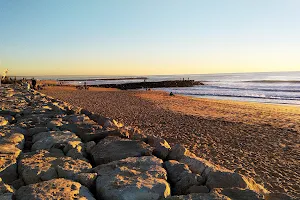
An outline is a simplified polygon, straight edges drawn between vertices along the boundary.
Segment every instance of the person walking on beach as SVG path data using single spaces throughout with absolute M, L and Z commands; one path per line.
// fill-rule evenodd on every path
M 33 89 L 36 89 L 36 81 L 33 77 L 32 79 L 32 85 Z

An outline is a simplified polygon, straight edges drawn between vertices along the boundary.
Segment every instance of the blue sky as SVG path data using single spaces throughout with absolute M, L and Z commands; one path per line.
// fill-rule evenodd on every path
M 262 71 L 293 71 L 300 70 L 300 28 L 299 24 L 300 14 L 300 1 L 296 0 L 172 0 L 112 0 L 108 1 L 58 0 L 0 0 L 0 70 L 9 69 L 11 74 L 20 75 L 132 75 L 209 73 Z

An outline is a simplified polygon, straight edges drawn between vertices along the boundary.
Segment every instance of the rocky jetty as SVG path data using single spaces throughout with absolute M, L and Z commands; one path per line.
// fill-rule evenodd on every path
M 135 128 L 125 126 L 113 120 L 68 104 L 35 91 L 29 91 L 21 87 L 6 86 L 1 88 L 0 95 L 0 199 L 9 200 L 65 199 L 144 200 L 166 199 L 175 200 L 216 200 L 221 199 L 244 200 L 260 199 L 273 200 L 293 199 L 285 194 L 271 193 L 250 178 L 216 165 L 194 155 L 180 143 L 172 147 L 164 139 L 148 135 Z
M 133 89 L 152 88 L 157 88 L 176 87 L 192 87 L 196 85 L 204 85 L 203 83 L 199 81 L 189 80 L 172 80 L 170 81 L 164 81 L 146 82 L 147 81 L 141 82 L 126 83 L 114 84 L 102 84 L 95 86 L 98 87 L 111 88 L 115 88 L 123 90 Z

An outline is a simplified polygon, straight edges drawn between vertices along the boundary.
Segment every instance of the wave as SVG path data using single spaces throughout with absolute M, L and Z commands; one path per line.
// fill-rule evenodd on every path
M 300 99 L 300 97 L 283 97 L 273 96 L 257 95 L 238 95 L 222 94 L 207 94 L 191 93 L 182 93 L 183 95 L 200 96 L 205 96 L 228 97 L 245 98 L 262 99 L 279 100 L 287 100 L 292 101 L 290 100 L 299 101 Z
M 245 82 L 260 83 L 300 83 L 300 80 L 252 80 L 250 81 L 242 81 L 240 82 Z
M 248 88 L 234 87 L 218 86 L 208 85 L 204 85 L 207 87 L 217 89 L 222 89 L 237 90 L 241 90 L 246 91 L 244 90 L 257 91 L 274 92 L 290 92 L 295 93 L 300 92 L 300 90 L 286 89 L 279 89 L 273 88 L 275 89 L 269 88 Z

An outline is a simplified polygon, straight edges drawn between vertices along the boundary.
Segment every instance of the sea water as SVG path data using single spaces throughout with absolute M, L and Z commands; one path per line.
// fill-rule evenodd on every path
M 154 90 L 162 90 L 176 94 L 197 97 L 244 101 L 249 101 L 267 103 L 283 104 L 300 105 L 300 72 L 269 72 L 267 73 L 243 73 L 221 74 L 204 74 L 182 75 L 169 75 L 147 76 L 147 81 L 155 81 L 188 79 L 197 81 L 201 81 L 205 84 L 193 87 L 171 88 L 158 88 Z M 72 84 L 77 85 L 85 82 L 89 85 L 107 84 L 118 83 L 138 82 L 145 81 L 140 79 L 124 80 L 111 80 L 107 81 L 103 80 L 89 81 L 84 81 L 84 79 L 107 78 L 112 78 L 112 76 L 63 76 L 59 77 L 51 77 L 53 79 L 75 79 L 78 81 L 67 82 L 67 84 Z M 50 77 L 38 77 L 36 78 L 45 79 Z M 114 76 L 113 78 L 123 78 Z
M 206 85 L 197 86 L 190 88 L 161 88 L 161 90 L 189 96 L 198 97 L 221 99 L 229 100 L 248 101 L 267 103 L 284 104 L 300 105 L 300 72 L 276 72 L 272 73 L 256 73 L 222 74 L 196 75 L 188 75 L 183 78 L 187 78 L 203 82 Z

